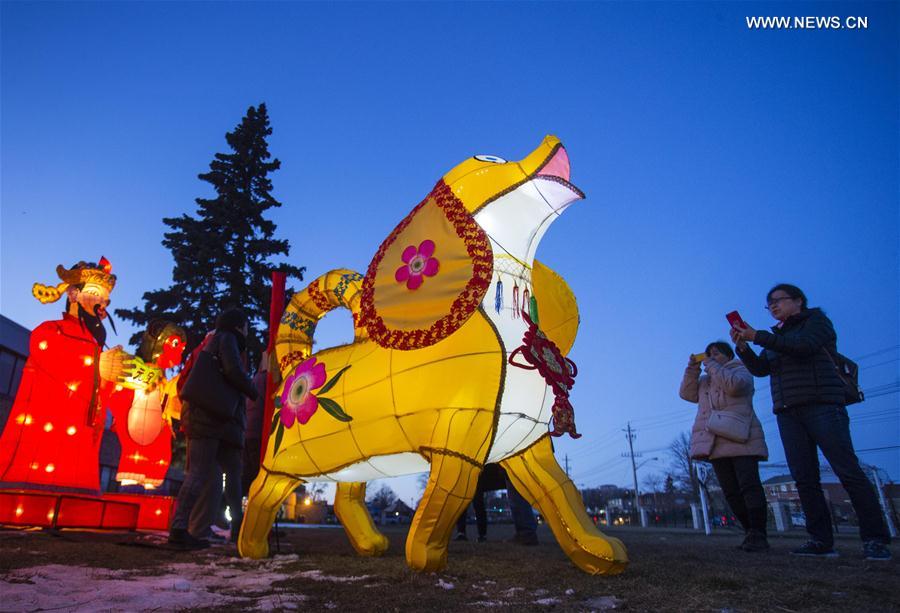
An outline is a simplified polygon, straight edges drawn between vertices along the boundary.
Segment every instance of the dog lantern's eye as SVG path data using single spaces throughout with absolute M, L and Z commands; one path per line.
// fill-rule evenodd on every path
M 498 164 L 503 164 L 507 162 L 506 160 L 498 156 L 490 155 L 478 155 L 474 156 L 476 160 L 484 162 L 488 162 Z

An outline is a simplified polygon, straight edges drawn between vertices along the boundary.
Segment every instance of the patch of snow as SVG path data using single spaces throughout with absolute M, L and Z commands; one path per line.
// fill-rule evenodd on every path
M 517 592 L 523 592 L 525 588 L 519 587 L 511 587 L 501 594 L 508 597 L 510 597 L 515 596 Z
M 625 601 L 612 596 L 599 596 L 587 600 L 583 603 L 586 607 L 597 610 L 609 610 L 618 608 Z
M 504 601 L 494 601 L 489 600 L 485 601 L 475 601 L 467 604 L 470 606 L 491 607 L 495 607 L 506 606 L 509 604 Z
M 338 583 L 342 583 L 362 581 L 373 577 L 373 575 L 349 576 L 340 577 L 336 576 L 324 575 L 321 570 L 311 570 L 298 573 L 296 576 L 316 581 L 328 581 Z
M 570 596 L 575 594 L 575 590 L 570 588 L 570 589 L 565 590 L 565 595 Z
M 446 590 L 451 590 L 455 588 L 455 584 L 450 582 L 446 582 L 442 579 L 438 579 L 437 583 L 435 585 L 440 588 Z
M 64 609 L 68 611 L 95 611 L 114 601 L 117 610 L 131 611 L 180 609 L 201 607 L 258 608 L 265 610 L 296 607 L 305 597 L 299 594 L 272 594 L 272 583 L 289 579 L 290 575 L 274 571 L 295 560 L 296 555 L 240 565 L 240 570 L 219 562 L 204 561 L 172 564 L 162 568 L 164 574 L 147 576 L 144 569 L 117 570 L 53 564 L 13 570 L 0 581 L 0 592 L 4 593 L 3 608 L 9 610 Z
M 549 597 L 551 598 L 546 598 L 535 600 L 534 603 L 537 604 L 547 606 L 558 604 L 562 601 L 558 598 Z
M 299 607 L 298 603 L 308 600 L 306 596 L 299 594 L 274 594 L 258 598 L 255 609 L 264 611 L 283 610 L 297 610 Z
M 544 595 L 548 593 L 548 590 L 544 589 L 537 589 L 532 592 L 532 594 L 536 596 L 540 596 Z

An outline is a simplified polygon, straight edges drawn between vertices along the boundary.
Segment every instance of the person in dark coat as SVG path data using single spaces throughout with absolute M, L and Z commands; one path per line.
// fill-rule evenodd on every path
M 869 560 L 891 560 L 890 536 L 873 487 L 860 466 L 851 440 L 843 386 L 833 357 L 837 354 L 837 337 L 832 323 L 820 308 L 808 308 L 805 294 L 794 285 L 778 284 L 767 293 L 767 309 L 778 322 L 770 332 L 742 326 L 730 330 L 740 358 L 754 376 L 769 376 L 773 406 L 788 465 L 797 487 L 810 540 L 791 554 L 815 557 L 836 557 L 831 518 L 821 485 L 817 448 L 822 452 L 849 495 L 858 517 L 865 558 Z M 763 348 L 759 356 L 749 347 L 749 341 Z
M 489 491 L 506 489 L 509 506 L 515 530 L 515 535 L 510 541 L 515 543 L 529 546 L 538 544 L 537 529 L 537 523 L 531 506 L 514 487 L 503 467 L 495 463 L 488 463 L 480 475 L 472 505 L 475 512 L 478 535 L 478 542 L 485 542 L 487 538 L 487 516 L 484 501 L 484 494 Z M 458 520 L 456 540 L 461 541 L 468 540 L 466 533 L 467 515 L 467 509 Z
M 478 537 L 478 542 L 487 542 L 487 514 L 485 504 L 485 492 L 500 490 L 507 488 L 505 471 L 499 464 L 491 463 L 485 465 L 479 476 L 477 487 L 471 505 L 475 514 Z M 468 541 L 467 533 L 468 510 L 464 510 L 457 523 L 455 541 Z
M 230 537 L 231 542 L 236 543 L 243 515 L 243 496 L 242 483 L 245 434 L 247 420 L 245 402 L 241 398 L 231 420 L 225 424 L 217 458 L 218 469 L 213 477 L 205 484 L 190 516 L 188 527 L 189 533 L 200 538 L 225 540 L 212 531 L 212 524 L 226 525 L 222 523 L 228 521 L 225 514 L 226 507 L 231 510 Z
M 220 465 L 226 474 L 226 499 L 231 509 L 233 538 L 237 537 L 242 512 L 240 485 L 240 450 L 243 444 L 244 412 L 243 397 L 257 398 L 257 391 L 244 368 L 241 355 L 245 348 L 248 321 L 245 313 L 238 309 L 231 309 L 220 314 L 216 321 L 215 333 L 203 349 L 217 357 L 222 376 L 221 384 L 229 391 L 228 401 L 232 408 L 230 418 L 222 419 L 200 406 L 185 402 L 182 411 L 184 427 L 188 442 L 187 472 L 179 493 L 169 535 L 169 543 L 189 548 L 204 548 L 209 542 L 199 537 L 206 531 L 192 515 L 205 487 L 216 487 L 221 480 Z M 188 523 L 191 519 L 195 534 L 188 531 Z M 203 495 L 204 500 L 214 500 L 219 497 Z M 196 511 L 202 518 L 207 509 Z M 208 511 L 210 523 L 214 512 Z
M 249 495 L 249 488 L 259 471 L 260 465 L 262 430 L 265 408 L 265 398 L 268 374 L 268 366 L 269 356 L 267 352 L 263 352 L 258 370 L 252 380 L 259 396 L 254 400 L 247 400 L 246 407 L 247 426 L 244 435 L 244 442 L 242 476 L 242 492 L 245 496 Z

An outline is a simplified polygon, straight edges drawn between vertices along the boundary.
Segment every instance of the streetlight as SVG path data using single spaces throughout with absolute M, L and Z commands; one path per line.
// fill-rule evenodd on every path
M 643 466 L 648 463 L 654 461 L 656 461 L 660 458 L 656 457 L 654 457 L 646 460 L 637 465 L 637 469 L 641 468 Z
M 635 485 L 635 498 L 638 512 L 640 513 L 642 506 L 640 502 L 640 497 L 638 489 L 637 470 L 643 466 L 650 462 L 656 461 L 660 458 L 656 457 L 645 460 L 634 467 Z

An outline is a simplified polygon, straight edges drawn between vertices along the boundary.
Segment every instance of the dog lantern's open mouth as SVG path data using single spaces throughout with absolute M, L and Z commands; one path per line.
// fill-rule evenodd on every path
M 584 199 L 584 193 L 570 182 L 570 164 L 568 154 L 562 145 L 558 144 L 546 161 L 539 169 L 534 177 L 538 180 L 536 186 L 550 206 L 556 211 L 560 212 L 576 200 Z

